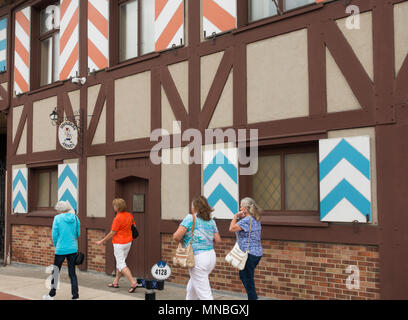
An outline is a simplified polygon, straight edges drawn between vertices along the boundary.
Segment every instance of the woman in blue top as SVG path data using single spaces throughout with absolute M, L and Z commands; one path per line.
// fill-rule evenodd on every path
M 261 242 L 261 231 L 262 229 L 260 220 L 262 209 L 257 205 L 253 199 L 249 198 L 245 198 L 241 200 L 240 208 L 240 212 L 234 215 L 230 225 L 229 231 L 237 233 L 238 245 L 243 252 L 249 250 L 248 257 L 244 270 L 239 271 L 240 278 L 244 286 L 248 296 L 248 300 L 257 300 L 258 298 L 256 291 L 254 277 L 255 269 L 262 257 L 263 253 Z M 237 220 L 238 218 L 241 218 L 238 223 Z
M 173 239 L 178 242 L 182 241 L 185 248 L 192 239 L 192 245 L 194 254 L 195 266 L 189 269 L 190 277 L 187 287 L 187 291 L 186 300 L 213 300 L 209 279 L 209 275 L 215 267 L 216 261 L 216 255 L 214 249 L 214 241 L 220 244 L 221 240 L 215 221 L 211 217 L 212 208 L 210 207 L 206 198 L 201 196 L 194 199 L 192 203 L 192 214 L 188 214 L 182 222 L 177 230 L 173 235 Z M 194 234 L 192 233 L 194 220 L 195 220 Z
M 77 239 L 80 235 L 80 221 L 76 215 L 68 212 L 72 209 L 69 203 L 65 201 L 61 201 L 56 204 L 55 208 L 58 214 L 54 219 L 52 229 L 52 238 L 53 244 L 56 249 L 54 261 L 54 266 L 53 277 L 51 283 L 52 287 L 48 295 L 43 296 L 43 300 L 53 300 L 56 294 L 57 282 L 59 279 L 59 272 L 65 259 L 67 259 L 68 265 L 68 272 L 71 283 L 72 300 L 78 300 L 79 297 L 78 283 L 75 268 L 75 261 L 78 250 Z

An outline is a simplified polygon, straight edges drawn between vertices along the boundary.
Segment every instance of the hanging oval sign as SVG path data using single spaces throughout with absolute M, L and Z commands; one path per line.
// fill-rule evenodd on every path
M 77 126 L 73 123 L 69 121 L 64 121 L 59 127 L 59 140 L 60 144 L 63 148 L 67 150 L 71 150 L 75 149 L 78 143 L 78 130 Z

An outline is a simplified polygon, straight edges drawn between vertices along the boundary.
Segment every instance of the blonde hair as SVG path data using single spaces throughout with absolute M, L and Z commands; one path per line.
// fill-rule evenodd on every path
M 244 207 L 248 208 L 249 213 L 258 221 L 260 220 L 261 216 L 262 210 L 252 198 L 246 197 L 241 200 L 241 206 Z
M 120 212 L 124 212 L 126 210 L 127 206 L 125 200 L 120 198 L 117 198 L 113 200 L 112 204 L 115 211 Z
M 72 208 L 68 201 L 58 201 L 54 208 L 58 213 L 66 213 L 70 211 L 71 211 Z

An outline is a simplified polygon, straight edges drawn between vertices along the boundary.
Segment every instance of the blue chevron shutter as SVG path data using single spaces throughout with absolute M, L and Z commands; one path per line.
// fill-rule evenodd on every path
M 370 139 L 367 135 L 358 137 L 328 139 L 319 141 L 320 201 L 321 221 L 330 222 L 352 222 L 357 221 L 363 223 L 372 222 L 371 208 Z
M 68 201 L 75 212 L 77 212 L 78 208 L 78 164 L 74 163 L 72 164 L 63 164 L 58 166 L 58 201 Z
M 204 196 L 208 199 L 209 205 L 215 209 L 214 216 L 219 219 L 231 219 L 234 214 L 238 212 L 239 208 L 239 187 L 238 183 L 239 179 L 238 164 L 238 150 L 235 148 L 226 149 L 208 150 L 204 152 L 203 167 L 203 176 Z
M 27 194 L 28 186 L 27 182 L 28 170 L 26 167 L 21 169 L 13 169 L 12 175 L 12 207 L 13 213 L 28 213 L 27 200 Z
M 6 71 L 7 65 L 7 17 L 3 17 L 5 18 L 0 19 L 0 72 L 2 72 Z

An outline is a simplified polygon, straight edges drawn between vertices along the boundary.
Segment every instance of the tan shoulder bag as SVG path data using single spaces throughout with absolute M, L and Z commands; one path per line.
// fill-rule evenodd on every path
M 180 242 L 173 258 L 173 262 L 174 266 L 193 268 L 195 265 L 194 259 L 194 255 L 192 245 L 194 234 L 196 219 L 195 215 L 193 215 L 193 219 L 192 236 L 190 241 L 188 245 L 184 248 Z

